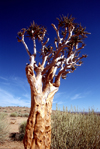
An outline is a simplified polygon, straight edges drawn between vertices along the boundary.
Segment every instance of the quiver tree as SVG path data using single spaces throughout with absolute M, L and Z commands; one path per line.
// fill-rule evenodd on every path
M 74 72 L 79 65 L 80 67 L 82 63 L 82 59 L 87 57 L 87 55 L 81 55 L 80 57 L 80 53 L 81 49 L 83 49 L 85 45 L 83 41 L 87 36 L 85 35 L 90 34 L 84 30 L 87 28 L 84 28 L 79 24 L 74 23 L 74 18 L 66 16 L 63 16 L 58 19 L 58 24 L 57 28 L 54 24 L 51 24 L 54 29 L 56 32 L 57 36 L 54 41 L 55 47 L 54 49 L 51 45 L 47 46 L 48 41 L 49 43 L 49 38 L 46 38 L 47 29 L 43 26 L 37 25 L 33 20 L 33 22 L 29 28 L 24 28 L 19 32 L 18 33 L 18 38 L 17 36 L 18 41 L 23 43 L 28 54 L 30 59 L 30 63 L 26 65 L 26 74 L 31 90 L 31 107 L 29 116 L 27 121 L 26 130 L 23 142 L 24 144 L 25 149 L 50 149 L 51 139 L 51 119 L 52 105 L 54 94 L 58 91 L 60 84 L 60 79 L 66 79 L 67 74 L 70 73 Z M 41 44 L 40 56 L 42 57 L 42 62 L 37 64 L 36 59 L 37 53 L 36 44 L 36 40 L 39 40 Z M 32 55 L 24 39 L 26 37 L 30 37 L 33 42 L 33 52 Z

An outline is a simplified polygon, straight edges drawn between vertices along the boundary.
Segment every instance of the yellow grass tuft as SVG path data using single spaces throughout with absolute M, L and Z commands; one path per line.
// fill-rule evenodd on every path
M 4 113 L 0 113 L 0 143 L 2 143 L 6 141 L 7 139 L 8 141 L 9 135 L 9 126 L 7 122 L 6 116 L 8 115 Z

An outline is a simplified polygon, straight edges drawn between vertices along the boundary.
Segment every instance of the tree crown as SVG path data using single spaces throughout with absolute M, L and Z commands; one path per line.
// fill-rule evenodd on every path
M 18 32 L 18 38 L 17 36 L 18 41 L 23 43 L 30 58 L 31 57 L 33 56 L 34 58 L 32 65 L 36 71 L 41 65 L 42 67 L 42 71 L 41 71 L 43 78 L 50 76 L 51 69 L 52 71 L 52 78 L 51 76 L 48 81 L 53 82 L 53 80 L 54 76 L 56 81 L 59 77 L 61 77 L 66 80 L 66 76 L 69 72 L 70 73 L 74 72 L 79 65 L 80 67 L 82 63 L 82 59 L 87 57 L 87 55 L 85 54 L 81 56 L 80 55 L 81 49 L 83 49 L 85 45 L 84 40 L 88 36 L 86 35 L 91 34 L 86 31 L 86 26 L 84 29 L 81 24 L 75 23 L 74 22 L 75 18 L 74 18 L 71 16 L 60 16 L 60 18 L 57 18 L 58 22 L 58 26 L 56 28 L 55 24 L 51 24 L 54 29 L 56 32 L 57 36 L 54 41 L 55 45 L 55 48 L 49 45 L 47 46 L 48 41 L 49 43 L 49 38 L 46 38 L 47 29 L 43 26 L 35 24 L 34 20 L 33 23 L 27 28 L 28 29 L 24 28 L 20 30 L 22 31 Z M 37 38 L 41 43 L 42 47 L 40 50 L 40 56 L 42 56 L 42 63 L 37 66 L 35 59 L 35 58 L 37 54 L 36 46 L 36 42 Z M 26 37 L 31 38 L 31 39 L 33 42 L 33 54 L 31 54 L 26 43 L 24 39 L 24 37 Z

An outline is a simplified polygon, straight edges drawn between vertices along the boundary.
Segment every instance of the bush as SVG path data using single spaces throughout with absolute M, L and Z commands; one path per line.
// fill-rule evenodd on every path
M 20 113 L 17 114 L 18 117 L 22 117 L 22 114 Z
M 7 114 L 3 113 L 0 113 L 0 143 L 2 143 L 6 140 L 8 140 L 9 132 L 9 128 L 6 118 Z
M 28 117 L 29 115 L 29 113 L 25 113 L 25 114 L 18 113 L 17 116 L 20 117 Z
M 27 122 L 26 121 L 22 123 L 19 127 L 19 141 L 22 141 L 24 137 L 25 133 L 25 130 Z
M 28 117 L 29 115 L 29 113 L 24 113 L 26 114 L 22 114 L 22 117 Z
M 11 112 L 10 117 L 17 117 L 19 115 L 16 113 L 12 113 Z
M 26 124 L 27 122 L 26 121 L 22 123 L 19 127 L 19 133 L 25 133 Z
M 18 141 L 22 141 L 24 137 L 25 134 L 24 133 L 20 133 L 19 136 Z
M 8 136 L 12 139 L 10 140 L 17 141 L 22 141 L 24 137 L 24 133 L 10 133 L 10 136 Z

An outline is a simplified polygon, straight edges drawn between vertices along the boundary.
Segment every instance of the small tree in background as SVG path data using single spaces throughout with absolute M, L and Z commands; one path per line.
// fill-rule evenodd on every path
M 79 65 L 80 67 L 82 63 L 82 59 L 87 57 L 87 55 L 84 55 L 80 56 L 80 52 L 82 48 L 83 49 L 85 45 L 83 41 L 87 36 L 85 35 L 90 34 L 84 30 L 87 28 L 83 28 L 80 24 L 74 23 L 74 19 L 71 15 L 70 17 L 63 16 L 59 18 L 57 18 L 58 22 L 58 26 L 57 27 L 53 24 L 51 24 L 55 31 L 56 31 L 57 37 L 54 41 L 55 45 L 54 49 L 51 45 L 47 46 L 48 41 L 49 43 L 49 38 L 46 38 L 47 29 L 43 26 L 37 25 L 33 20 L 33 22 L 29 28 L 23 28 L 18 34 L 19 37 L 17 37 L 18 41 L 23 43 L 28 54 L 30 58 L 30 62 L 26 67 L 26 74 L 31 90 L 31 107 L 29 116 L 27 122 L 26 130 L 23 142 L 24 144 L 25 149 L 50 149 L 51 139 L 51 119 L 52 105 L 54 94 L 58 91 L 60 84 L 60 79 L 66 79 L 67 74 L 70 73 L 74 72 Z M 37 53 L 36 44 L 36 40 L 40 40 L 42 48 L 40 50 L 40 55 L 42 58 L 42 62 L 37 64 L 36 59 Z M 30 38 L 33 42 L 33 54 L 31 54 L 26 43 L 24 39 L 26 37 Z

